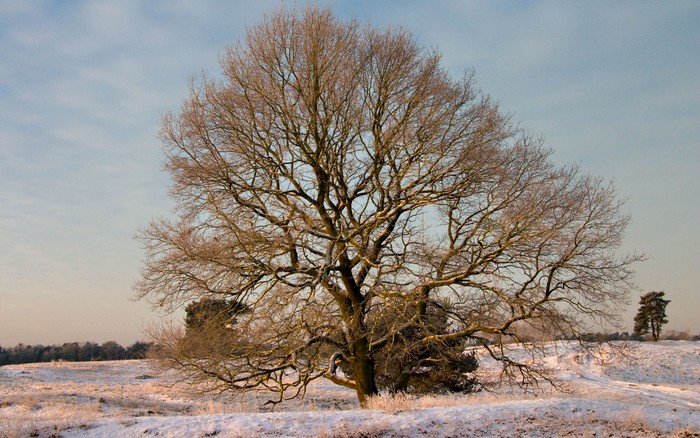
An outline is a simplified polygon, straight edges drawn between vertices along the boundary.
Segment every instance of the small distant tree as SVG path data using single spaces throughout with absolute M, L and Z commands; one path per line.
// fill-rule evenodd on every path
M 658 341 L 661 331 L 662 325 L 668 323 L 665 311 L 667 305 L 670 301 L 663 298 L 665 294 L 663 291 L 659 292 L 652 291 L 641 296 L 639 301 L 640 307 L 634 319 L 634 334 L 639 335 L 645 335 L 650 333 L 654 341 Z
M 193 381 L 211 389 L 207 384 L 208 378 L 204 377 L 210 369 L 206 368 L 210 361 L 222 365 L 215 370 L 216 374 L 225 372 L 226 362 L 232 357 L 239 355 L 242 348 L 248 344 L 245 332 L 237 325 L 238 318 L 249 313 L 251 308 L 239 301 L 227 298 L 214 298 L 206 296 L 190 302 L 185 308 L 185 316 L 184 327 L 171 325 L 170 330 L 159 330 L 151 333 L 157 347 L 150 350 L 148 355 L 166 368 L 189 369 L 185 374 Z M 200 361 L 201 357 L 208 357 L 207 361 Z

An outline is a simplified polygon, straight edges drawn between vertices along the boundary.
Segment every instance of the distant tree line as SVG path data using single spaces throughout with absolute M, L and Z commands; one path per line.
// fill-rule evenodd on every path
M 597 342 L 620 341 L 644 341 L 652 339 L 654 338 L 634 333 L 623 332 L 603 333 L 597 332 L 599 333 L 584 333 L 579 338 L 585 342 Z M 671 330 L 666 334 L 659 337 L 658 340 L 672 340 L 695 341 L 700 341 L 700 334 L 693 335 L 686 331 L 681 331 Z
M 69 361 L 73 362 L 139 359 L 144 359 L 154 343 L 138 341 L 126 348 L 113 341 L 108 341 L 100 345 L 92 342 L 73 342 L 60 345 L 25 345 L 21 343 L 11 348 L 0 347 L 0 365 L 32 363 L 60 361 Z

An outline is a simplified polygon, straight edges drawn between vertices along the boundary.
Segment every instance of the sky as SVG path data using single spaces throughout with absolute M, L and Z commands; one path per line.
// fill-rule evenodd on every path
M 138 279 L 144 252 L 134 235 L 152 219 L 172 215 L 173 202 L 168 198 L 169 177 L 163 170 L 162 144 L 157 136 L 163 114 L 178 110 L 187 93 L 190 79 L 205 71 L 214 78 L 220 73 L 219 60 L 227 46 L 244 38 L 245 30 L 281 7 L 302 7 L 305 1 L 70 1 L 0 0 L 0 346 L 114 340 L 124 345 L 146 338 L 144 331 L 161 319 L 148 303 L 134 301 L 132 287 Z M 639 294 L 662 289 L 670 301 L 666 329 L 700 333 L 700 230 L 700 1 L 512 1 L 328 0 L 313 3 L 330 6 L 340 19 L 356 19 L 378 26 L 402 26 L 412 32 L 420 45 L 443 53 L 443 64 L 455 78 L 473 69 L 479 87 L 496 101 L 523 129 L 543 137 L 557 164 L 576 163 L 585 172 L 611 180 L 626 201 L 624 212 L 632 217 L 621 253 L 645 253 L 648 259 L 636 266 L 638 287 L 621 322 L 630 332 Z

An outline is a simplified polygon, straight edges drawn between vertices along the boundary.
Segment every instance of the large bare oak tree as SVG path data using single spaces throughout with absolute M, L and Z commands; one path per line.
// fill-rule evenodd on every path
M 178 218 L 155 221 L 139 235 L 148 251 L 136 295 L 172 309 L 203 297 L 231 299 L 244 305 L 246 312 L 236 316 L 227 333 L 196 339 L 174 332 L 160 338 L 172 365 L 194 380 L 221 389 L 267 388 L 279 393 L 279 401 L 302 394 L 309 382 L 322 377 L 355 390 L 361 404 L 381 389 L 404 390 L 417 384 L 425 368 L 440 365 L 443 373 L 468 371 L 463 353 L 466 345 L 480 345 L 526 382 L 531 375 L 499 347 L 506 342 L 520 342 L 520 330 L 528 324 L 555 334 L 576 335 L 590 321 L 614 322 L 620 305 L 626 302 L 631 285 L 631 264 L 640 257 L 617 255 L 628 220 L 612 186 L 582 173 L 575 166 L 555 167 L 541 141 L 515 128 L 488 97 L 475 88 L 471 74 L 454 81 L 440 64 L 440 54 L 422 49 L 404 29 L 384 30 L 336 19 L 329 10 L 309 7 L 301 12 L 280 11 L 248 30 L 245 42 L 227 49 L 220 78 L 195 80 L 180 112 L 165 117 L 162 132 Z

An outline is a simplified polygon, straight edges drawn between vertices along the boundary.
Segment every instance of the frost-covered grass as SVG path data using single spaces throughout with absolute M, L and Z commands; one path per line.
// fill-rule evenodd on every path
M 305 399 L 282 404 L 271 410 L 262 406 L 270 394 L 255 393 L 243 398 L 226 395 L 195 395 L 168 374 L 157 375 L 146 361 L 32 364 L 0 367 L 0 437 L 52 436 L 75 437 L 90 436 L 101 437 L 140 436 L 201 437 L 210 436 L 243 437 L 275 436 L 362 437 L 553 436 L 700 436 L 700 342 L 666 341 L 657 343 L 635 343 L 624 353 L 606 348 L 596 357 L 569 344 L 545 347 L 546 362 L 558 382 L 567 384 L 571 392 L 542 391 L 530 393 L 504 388 L 497 393 L 420 397 L 402 396 L 373 398 L 367 410 L 359 410 L 353 391 L 322 381 L 313 382 Z M 484 379 L 493 374 L 489 361 L 483 361 Z

